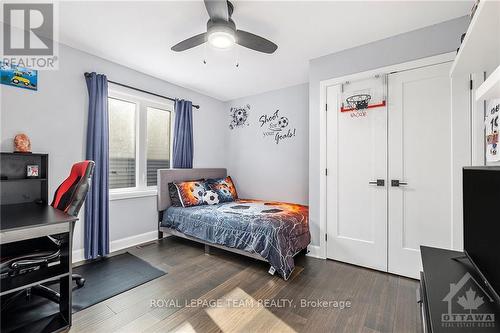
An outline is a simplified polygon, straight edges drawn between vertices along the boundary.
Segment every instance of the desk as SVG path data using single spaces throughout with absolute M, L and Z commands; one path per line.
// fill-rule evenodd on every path
M 423 266 L 420 283 L 420 299 L 424 332 L 440 333 L 496 333 L 500 331 L 500 305 L 489 301 L 486 296 L 480 294 L 480 288 L 487 290 L 481 280 L 477 275 L 468 259 L 463 257 L 465 253 L 450 250 L 421 246 L 421 254 Z M 470 313 L 462 308 L 457 302 L 457 298 L 464 295 L 469 288 L 476 292 L 478 296 L 483 297 L 484 303 L 480 305 L 478 309 L 470 311 L 471 314 L 481 313 L 494 314 L 494 323 L 475 322 L 471 324 L 470 322 L 462 321 L 450 322 L 442 317 L 451 311 L 453 313 Z M 466 282 L 456 295 L 450 295 L 451 289 L 451 284 L 461 285 L 460 282 L 468 273 L 476 282 L 469 279 Z M 451 304 L 450 306 L 445 298 L 452 296 L 450 299 Z
M 71 273 L 72 275 L 71 262 L 73 229 L 76 218 L 45 204 L 27 203 L 20 204 L 0 205 L 0 238 L 2 246 L 19 241 L 57 234 L 62 234 L 64 239 L 61 251 L 60 264 L 11 278 L 2 279 L 1 284 L 0 297 L 28 288 L 32 286 L 59 279 L 61 300 L 59 307 L 59 312 L 34 323 L 29 323 L 16 331 L 25 332 L 31 331 L 40 332 L 57 332 L 68 328 L 71 324 L 71 315 L 72 303 L 71 298 L 72 284 Z

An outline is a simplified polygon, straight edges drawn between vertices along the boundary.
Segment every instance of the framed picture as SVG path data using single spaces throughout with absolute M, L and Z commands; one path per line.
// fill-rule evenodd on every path
M 38 178 L 39 176 L 39 166 L 37 165 L 28 165 L 27 168 L 27 178 Z
M 486 147 L 486 154 L 487 162 L 496 162 L 500 161 L 500 150 L 498 146 L 499 142 L 499 134 L 500 126 L 499 128 L 500 106 L 500 99 L 497 99 L 489 101 L 485 121 Z
M 27 68 L 21 67 L 15 65 L 11 65 L 4 63 L 0 63 L 0 76 L 1 78 L 0 83 L 2 84 L 16 87 L 31 90 L 37 90 L 38 80 L 38 71 Z

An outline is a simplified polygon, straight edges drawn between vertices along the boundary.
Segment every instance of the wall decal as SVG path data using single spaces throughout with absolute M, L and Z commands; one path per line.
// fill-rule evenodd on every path
M 292 128 L 287 117 L 280 115 L 280 110 L 278 109 L 273 113 L 268 115 L 266 114 L 259 116 L 260 127 L 263 128 L 263 137 L 274 137 L 275 144 L 278 144 L 285 140 L 295 137 L 297 132 L 296 128 Z
M 230 112 L 230 120 L 229 128 L 232 130 L 238 127 L 249 126 L 248 119 L 250 108 L 251 108 L 249 104 L 246 104 L 248 105 L 237 107 L 231 107 Z
M 32 90 L 37 90 L 38 71 L 30 69 L 16 66 L 17 65 L 11 65 L 7 63 L 1 63 L 0 67 L 1 83 L 2 84 Z
M 487 162 L 496 162 L 500 161 L 500 154 L 498 145 L 499 141 L 499 127 L 500 105 L 500 99 L 496 99 L 489 102 L 488 104 L 487 113 L 485 121 L 486 147 L 486 152 Z

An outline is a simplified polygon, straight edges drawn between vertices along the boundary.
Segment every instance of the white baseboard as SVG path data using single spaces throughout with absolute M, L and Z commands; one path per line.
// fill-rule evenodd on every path
M 149 232 L 124 238 L 116 240 L 110 242 L 110 252 L 114 252 L 126 248 L 144 243 L 157 239 L 158 235 L 158 230 L 153 231 Z
M 110 252 L 114 252 L 130 247 L 148 242 L 157 239 L 158 235 L 157 230 L 145 233 L 124 238 L 116 240 L 110 242 Z M 308 245 L 308 251 L 307 256 L 322 259 L 326 259 L 322 253 L 320 246 Z M 78 262 L 84 260 L 84 249 L 73 250 L 72 257 L 73 263 Z
M 307 256 L 308 256 L 321 259 L 326 259 L 323 255 L 320 246 L 315 246 L 309 245 L 308 247 L 308 251 Z
M 85 260 L 84 255 L 84 249 L 77 249 L 72 251 L 72 261 L 73 263 Z
M 158 235 L 158 230 L 145 233 L 124 238 L 116 240 L 110 242 L 110 252 L 114 252 L 130 247 L 148 242 L 157 239 Z M 72 258 L 73 263 L 84 260 L 84 249 L 78 249 L 73 251 Z

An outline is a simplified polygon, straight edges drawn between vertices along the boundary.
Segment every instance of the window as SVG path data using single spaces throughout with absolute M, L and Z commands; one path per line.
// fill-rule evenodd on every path
M 163 110 L 151 107 L 147 107 L 147 186 L 153 186 L 157 185 L 157 169 L 170 167 L 170 128 L 171 124 L 170 117 L 171 112 L 166 112 Z
M 108 98 L 109 126 L 109 189 L 124 188 L 132 188 L 136 186 L 136 116 L 136 110 L 137 106 L 135 103 L 112 98 Z
M 157 183 L 157 168 L 170 168 L 171 154 L 171 135 L 172 131 L 173 103 L 146 94 L 133 92 L 126 90 L 110 89 L 108 101 L 109 117 L 109 185 L 111 198 L 121 198 L 135 196 L 139 193 L 151 194 Z

